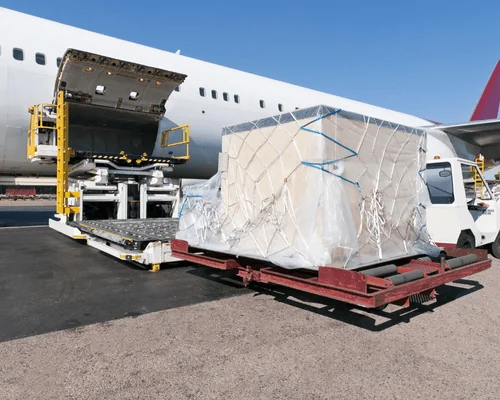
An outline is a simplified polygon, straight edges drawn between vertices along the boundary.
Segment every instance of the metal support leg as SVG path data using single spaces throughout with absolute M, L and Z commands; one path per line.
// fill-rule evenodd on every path
M 56 121 L 57 131 L 57 161 L 56 212 L 62 215 L 68 215 L 69 211 L 65 195 L 68 190 L 68 165 L 70 157 L 70 150 L 68 147 L 68 106 L 64 98 L 64 92 L 60 91 L 57 97 L 57 117 Z
M 147 218 L 147 212 L 148 194 L 147 189 L 148 191 L 148 185 L 146 184 L 140 184 L 139 188 L 140 194 L 140 218 L 143 219 Z
M 172 203 L 172 209 L 171 218 L 179 218 L 179 214 L 181 202 L 181 194 L 182 196 L 181 189 L 181 180 L 179 179 L 172 179 L 172 184 L 176 186 L 177 186 L 176 198 Z
M 69 182 L 69 193 L 71 196 L 67 198 L 67 200 L 69 207 L 73 207 L 76 211 L 77 208 L 79 212 L 75 212 L 74 219 L 76 221 L 83 221 L 83 194 L 82 185 L 78 182 L 71 181 L 73 182 Z
M 119 183 L 118 186 L 118 193 L 119 197 L 118 204 L 117 219 L 128 219 L 128 184 L 124 183 Z

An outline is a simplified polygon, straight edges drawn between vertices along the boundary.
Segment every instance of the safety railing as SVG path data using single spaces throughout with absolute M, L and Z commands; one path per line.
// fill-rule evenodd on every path
M 43 132 L 52 138 L 53 145 L 57 144 L 56 143 L 57 130 L 56 125 L 56 116 L 55 111 L 56 105 L 47 103 L 42 103 L 29 107 L 30 118 L 28 131 L 27 144 L 27 158 L 31 159 L 36 156 L 37 148 L 39 144 L 39 136 L 41 132 Z
M 182 155 L 173 155 L 169 157 L 171 158 L 186 160 L 189 160 L 190 156 L 189 152 L 190 134 L 190 130 L 189 125 L 182 125 L 163 131 L 161 141 L 162 154 L 165 158 L 165 150 L 169 148 L 181 146 L 185 146 L 185 153 Z M 177 131 L 182 129 L 182 138 L 180 141 L 172 142 L 171 137 L 172 133 Z M 169 155 L 166 156 L 167 158 Z
M 484 175 L 485 164 L 484 159 L 483 157 L 478 157 L 475 159 L 476 165 L 477 163 L 477 168 L 473 168 L 474 172 L 474 187 L 476 195 L 479 198 L 483 198 L 485 189 L 483 180 L 480 174 L 480 173 Z

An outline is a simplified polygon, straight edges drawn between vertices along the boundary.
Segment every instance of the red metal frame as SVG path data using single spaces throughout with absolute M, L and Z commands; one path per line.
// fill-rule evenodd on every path
M 437 242 L 435 243 L 437 247 L 446 248 L 444 249 L 452 248 L 456 248 L 456 243 L 439 243 Z
M 318 272 L 306 270 L 289 270 L 274 266 L 264 265 L 261 261 L 240 259 L 232 255 L 212 252 L 190 247 L 186 241 L 178 240 L 172 240 L 171 244 L 172 256 L 184 260 L 214 268 L 226 270 L 235 270 L 238 276 L 242 277 L 245 284 L 253 282 L 271 283 L 334 299 L 367 308 L 374 308 L 393 303 L 403 306 L 408 306 L 412 295 L 423 294 L 435 297 L 434 289 L 447 283 L 478 273 L 491 267 L 491 261 L 487 257 L 486 250 L 464 250 L 460 252 L 474 253 L 479 256 L 479 261 L 456 269 L 451 269 L 445 264 L 413 260 L 397 268 L 398 274 L 417 270 L 421 270 L 424 274 L 423 278 L 395 286 L 388 279 L 364 275 L 359 272 L 336 268 L 326 267 L 319 267 Z

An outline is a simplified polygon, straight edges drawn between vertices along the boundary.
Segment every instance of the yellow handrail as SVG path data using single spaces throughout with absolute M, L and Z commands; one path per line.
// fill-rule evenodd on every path
M 42 103 L 29 107 L 28 111 L 30 114 L 30 118 L 28 131 L 27 146 L 27 158 L 30 159 L 34 157 L 37 150 L 37 143 L 36 139 L 39 129 L 45 129 L 52 130 L 55 134 L 57 127 L 53 124 L 49 125 L 45 124 L 44 115 L 44 109 L 49 108 L 56 107 L 55 104 L 46 103 Z
M 189 160 L 190 158 L 189 150 L 190 136 L 190 130 L 189 125 L 182 125 L 163 131 L 161 141 L 162 155 L 164 155 L 165 148 L 186 145 L 186 151 L 184 156 L 174 156 L 171 158 Z M 182 129 L 182 140 L 177 142 L 171 143 L 170 140 L 170 133 Z
M 479 168 L 474 168 L 474 187 L 476 194 L 479 198 L 483 198 L 484 190 L 484 183 L 478 171 L 479 170 L 484 175 L 485 164 L 484 159 L 485 158 L 480 157 L 476 157 L 475 161 L 478 167 Z

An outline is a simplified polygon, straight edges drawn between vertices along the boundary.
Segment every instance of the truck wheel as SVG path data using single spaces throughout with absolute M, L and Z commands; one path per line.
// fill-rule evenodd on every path
M 468 233 L 464 232 L 462 232 L 457 242 L 457 248 L 471 249 L 475 248 L 475 240 L 474 236 Z
M 496 258 L 500 258 L 500 233 L 499 233 L 496 238 L 494 242 L 490 245 L 491 254 Z

